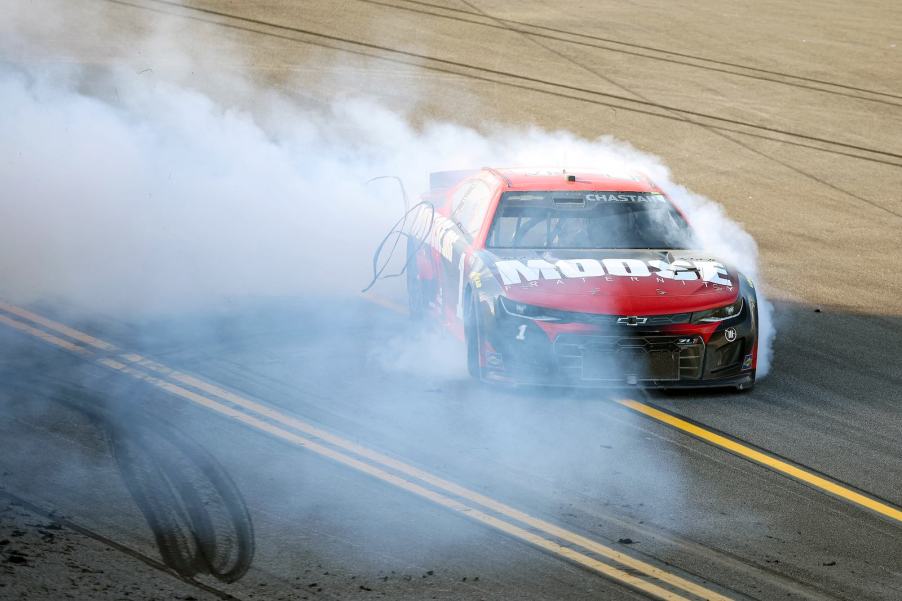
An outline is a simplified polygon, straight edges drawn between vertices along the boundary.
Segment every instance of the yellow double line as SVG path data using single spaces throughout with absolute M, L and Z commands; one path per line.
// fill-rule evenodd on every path
M 673 601 L 690 601 L 694 599 L 728 601 L 727 597 L 705 587 L 619 551 L 408 464 L 365 447 L 192 375 L 177 371 L 140 355 L 123 351 L 114 345 L 22 308 L 0 302 L 0 323 L 118 372 L 132 377 L 262 432 L 298 446 L 433 502 L 450 510 L 655 598 Z
M 877 513 L 898 523 L 902 523 L 902 510 L 881 501 L 839 484 L 815 473 L 706 429 L 700 426 L 635 400 L 622 399 L 618 403 L 657 421 L 661 422 L 742 457 L 802 482 L 810 486 Z
M 902 510 L 892 505 L 835 482 L 827 478 L 749 446 L 641 402 L 630 399 L 619 399 L 615 402 L 647 417 L 672 427 L 725 450 L 858 506 L 872 511 L 897 523 L 902 523 Z M 400 313 L 407 311 L 391 301 L 372 295 L 364 295 L 364 299 Z

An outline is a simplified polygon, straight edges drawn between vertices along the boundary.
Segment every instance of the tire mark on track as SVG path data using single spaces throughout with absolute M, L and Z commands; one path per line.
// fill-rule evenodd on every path
M 361 55 L 416 67 L 549 94 L 647 115 L 684 122 L 687 120 L 653 110 L 668 111 L 717 122 L 722 124 L 706 126 L 753 137 L 763 137 L 772 141 L 803 146 L 824 152 L 846 156 L 902 168 L 902 154 L 785 130 L 652 102 L 632 99 L 628 97 L 465 63 L 323 33 L 260 20 L 215 10 L 182 5 L 166 0 L 144 0 L 148 2 L 175 9 L 193 11 L 217 17 L 290 32 L 333 42 L 346 44 L 402 56 L 420 61 L 432 61 L 446 67 L 436 67 L 324 44 L 259 30 L 221 21 L 203 19 L 196 15 L 169 11 L 123 0 L 103 0 L 107 2 L 168 15 L 200 21 L 215 25 Z M 508 78 L 525 83 L 518 84 L 452 70 L 456 68 L 470 70 L 491 76 Z M 567 90 L 570 94 L 531 87 L 529 84 Z M 644 109 L 619 104 L 612 104 L 610 100 L 641 105 Z M 594 100 L 573 94 L 582 94 L 608 99 L 608 101 Z M 806 142 L 824 144 L 833 148 L 805 145 Z M 792 138 L 803 142 L 783 139 L 769 135 Z M 738 128 L 755 130 L 751 133 Z M 866 154 L 856 154 L 850 151 L 856 151 Z
M 379 0 L 356 0 L 360 2 L 392 9 L 496 29 L 504 30 L 585 47 L 632 56 L 714 72 L 766 82 L 869 102 L 877 103 L 902 109 L 902 96 L 782 73 L 669 51 L 570 31 L 551 28 L 513 20 L 489 17 L 499 24 L 486 23 L 475 19 L 449 15 L 413 7 L 397 5 Z M 469 11 L 408 0 L 398 0 L 426 7 L 475 16 L 488 16 L 477 10 Z M 638 49 L 631 50 L 603 45 L 596 42 L 574 40 L 570 38 L 533 31 L 527 28 L 542 30 L 575 37 L 615 44 Z M 812 85 L 776 79 L 777 76 L 841 88 L 841 90 L 826 89 Z M 757 75 L 729 70 L 726 66 L 738 69 L 745 69 L 761 73 Z M 721 67 L 692 63 L 687 59 L 712 63 Z M 648 54 L 648 51 L 662 53 L 676 58 L 670 58 Z M 863 93 L 879 95 L 890 99 L 872 98 L 862 95 Z
M 902 100 L 902 95 L 859 87 L 820 79 L 802 76 L 721 60 L 663 49 L 605 37 L 575 32 L 508 19 L 502 19 L 504 22 L 551 32 L 562 33 L 585 39 L 595 40 L 650 51 L 657 52 L 668 55 L 753 71 L 761 73 L 815 83 Z M 432 4 L 421 0 L 399 0 L 407 3 L 446 10 L 452 12 L 475 15 L 479 14 L 461 9 Z
M 722 129 L 681 115 L 678 110 L 670 110 L 669 114 L 678 120 L 698 126 L 715 136 L 733 143 L 747 151 L 763 159 L 774 162 L 795 173 L 837 192 L 855 199 L 897 217 L 902 217 L 902 215 L 876 202 L 831 183 L 801 168 L 751 146 L 737 139 Z M 638 92 L 567 55 L 539 41 L 531 34 L 523 31 L 522 36 L 547 51 L 608 83 L 637 98 L 642 102 L 651 104 L 650 100 Z M 501 24 L 503 21 L 481 10 L 468 0 L 460 0 L 466 5 L 484 16 Z

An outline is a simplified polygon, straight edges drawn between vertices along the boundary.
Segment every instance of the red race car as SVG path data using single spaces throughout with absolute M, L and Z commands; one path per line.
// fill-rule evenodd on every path
M 466 340 L 468 370 L 474 377 L 489 381 L 576 386 L 633 385 L 668 387 L 728 386 L 746 390 L 754 385 L 757 354 L 757 301 L 752 281 L 703 251 L 694 250 L 694 235 L 688 220 L 657 186 L 643 175 L 618 176 L 601 173 L 486 168 L 475 172 L 444 172 L 431 174 L 431 190 L 414 215 L 419 238 L 408 236 L 407 286 L 411 314 L 416 318 L 436 318 Z

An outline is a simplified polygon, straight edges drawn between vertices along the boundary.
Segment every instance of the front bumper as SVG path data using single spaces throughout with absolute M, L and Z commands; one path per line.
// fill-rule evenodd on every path
M 653 388 L 693 388 L 751 385 L 754 381 L 757 349 L 757 317 L 753 301 L 737 316 L 716 324 L 667 324 L 658 319 L 656 326 L 640 327 L 617 324 L 617 315 L 603 324 L 597 319 L 569 322 L 539 322 L 498 311 L 485 330 L 482 374 L 485 380 L 527 384 L 591 387 L 619 387 L 632 385 Z

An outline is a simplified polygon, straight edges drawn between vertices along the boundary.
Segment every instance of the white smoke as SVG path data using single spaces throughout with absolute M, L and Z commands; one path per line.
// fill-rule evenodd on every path
M 356 294 L 368 281 L 372 250 L 403 209 L 396 190 L 386 183 L 366 185 L 368 179 L 385 174 L 401 176 L 411 193 L 425 190 L 429 171 L 487 165 L 637 169 L 650 175 L 687 214 L 707 248 L 759 283 L 756 242 L 715 203 L 675 183 L 663 161 L 607 136 L 590 141 L 568 132 L 484 125 L 479 131 L 454 123 L 433 122 L 412 126 L 412 115 L 397 113 L 370 99 L 341 99 L 324 108 L 301 107 L 282 95 L 230 75 L 231 101 L 183 83 L 194 58 L 160 46 L 157 34 L 152 46 L 179 68 L 171 79 L 127 64 L 105 67 L 100 74 L 74 66 L 54 67 L 25 61 L 0 67 L 0 295 L 16 302 L 52 299 L 101 311 L 155 311 L 191 308 L 247 296 L 327 296 Z M 759 375 L 767 373 L 774 334 L 772 310 L 758 286 L 761 332 Z

